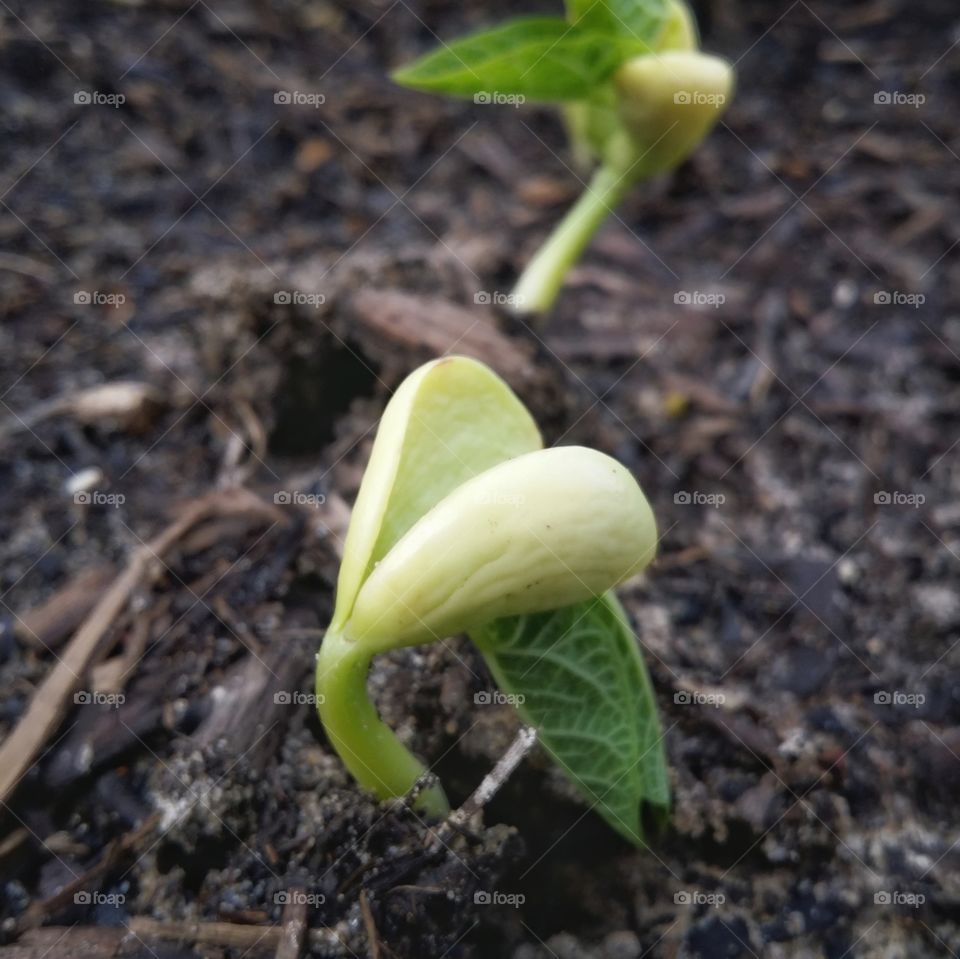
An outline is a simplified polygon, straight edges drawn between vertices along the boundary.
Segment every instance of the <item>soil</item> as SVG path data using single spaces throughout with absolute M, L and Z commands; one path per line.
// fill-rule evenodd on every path
M 274 516 L 222 515 L 191 528 L 138 582 L 79 681 L 99 702 L 72 702 L 0 817 L 4 956 L 284 956 L 279 924 L 316 956 L 443 957 L 931 957 L 960 952 L 960 850 L 955 811 L 960 781 L 960 323 L 957 9 L 948 2 L 700 3 L 704 46 L 737 62 L 738 91 L 723 124 L 681 170 L 634 192 L 573 272 L 545 330 L 517 321 L 498 308 L 515 276 L 580 186 L 554 111 L 444 101 L 393 87 L 386 73 L 433 43 L 517 12 L 511 4 L 182 2 L 6 4 L 0 33 L 3 309 L 0 406 L 0 733 L 8 738 L 78 626 L 133 554 L 200 498 L 244 484 Z M 379 806 L 354 786 L 327 744 L 309 700 L 314 653 L 330 613 L 339 542 L 381 408 L 402 377 L 425 358 L 452 350 L 478 354 L 504 372 L 555 443 L 588 443 L 628 463 L 650 496 L 663 533 L 658 562 L 622 593 L 644 647 L 661 706 L 675 802 L 669 822 L 644 851 L 630 848 L 575 796 L 536 750 L 469 828 L 444 839 L 406 803 Z M 433 767 L 459 805 L 509 746 L 518 726 L 510 707 L 474 703 L 492 684 L 470 644 L 460 639 L 378 660 L 371 682 L 383 715 Z M 141 384 L 106 401 L 89 390 L 117 381 Z

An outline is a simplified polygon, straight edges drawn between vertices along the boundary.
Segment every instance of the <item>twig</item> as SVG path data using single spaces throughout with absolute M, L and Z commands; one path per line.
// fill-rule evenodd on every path
M 267 433 L 250 403 L 241 398 L 236 403 L 236 411 L 242 423 L 242 427 L 249 441 L 245 440 L 239 432 L 230 431 L 218 479 L 218 487 L 227 488 L 243 485 L 262 463 L 267 451 Z M 249 453 L 244 462 L 244 455 L 249 448 Z
M 531 727 L 522 727 L 513 742 L 496 764 L 492 771 L 486 775 L 472 795 L 457 810 L 452 813 L 444 825 L 454 828 L 459 828 L 467 824 L 471 818 L 488 803 L 510 777 L 518 765 L 533 747 L 537 739 L 537 730 Z
M 294 887 L 288 890 L 287 900 L 283 910 L 282 925 L 282 932 L 276 952 L 276 959 L 300 959 L 307 943 L 307 903 L 303 888 Z
M 20 846 L 29 840 L 30 834 L 28 830 L 24 828 L 17 828 L 9 833 L 0 840 L 0 862 L 18 850 Z
M 110 693 L 122 692 L 127 678 L 146 651 L 156 612 L 151 611 L 137 617 L 130 626 L 121 652 L 110 659 L 100 663 L 91 670 L 91 685 L 98 691 Z M 170 607 L 169 597 L 161 601 L 161 613 Z
M 92 926 L 59 926 L 30 930 L 14 943 L 3 947 L 0 951 L 4 959 L 57 959 L 62 956 L 69 956 L 73 959 L 118 959 L 131 956 L 132 952 L 125 944 L 126 930 L 118 927 Z
M 286 523 L 284 515 L 250 492 L 238 489 L 209 495 L 192 503 L 181 516 L 157 537 L 134 552 L 127 566 L 102 597 L 64 650 L 63 655 L 35 692 L 27 710 L 14 730 L 0 748 L 0 802 L 6 802 L 68 710 L 72 694 L 78 690 L 103 638 L 152 564 L 161 558 L 194 525 L 212 516 L 234 513 L 256 513 L 274 522 Z
M 52 283 L 57 280 L 57 272 L 47 264 L 26 255 L 7 253 L 1 253 L 0 258 L 0 270 L 4 270 L 35 278 L 42 281 Z
M 284 934 L 283 926 L 238 925 L 225 922 L 165 922 L 146 917 L 132 917 L 126 927 L 71 926 L 45 927 L 26 931 L 15 944 L 3 948 L 4 959 L 50 959 L 67 955 L 75 959 L 108 959 L 142 953 L 144 948 L 160 942 L 174 942 L 233 949 L 249 956 L 267 956 L 276 951 Z M 308 930 L 305 936 L 312 950 L 326 957 L 356 957 L 357 953 L 348 946 L 350 931 L 347 922 L 340 922 L 334 927 Z
M 269 927 L 236 925 L 224 922 L 164 922 L 145 917 L 133 917 L 129 923 L 129 931 L 145 941 L 173 941 L 203 945 L 223 946 L 259 952 L 276 951 L 284 935 L 283 927 L 278 925 Z M 306 939 L 310 947 L 319 950 L 326 950 L 325 954 L 346 955 L 351 953 L 346 944 L 349 934 L 348 922 L 340 922 L 334 927 L 307 930 Z
M 367 937 L 370 953 L 370 959 L 380 959 L 381 951 L 381 945 L 378 933 L 366 890 L 362 888 L 359 899 L 361 913 Z
M 75 631 L 91 611 L 98 599 L 116 576 L 116 570 L 109 566 L 102 566 L 92 569 L 86 569 L 55 592 L 42 604 L 20 614 L 14 629 L 18 636 L 35 648 L 47 651 L 54 650 Z
M 163 406 L 163 395 L 151 385 L 134 381 L 115 381 L 59 396 L 40 403 L 21 414 L 15 414 L 0 424 L 0 442 L 23 430 L 31 430 L 44 420 L 57 416 L 68 415 L 81 423 L 94 425 L 104 421 L 115 422 L 131 429 L 143 423 L 151 411 Z

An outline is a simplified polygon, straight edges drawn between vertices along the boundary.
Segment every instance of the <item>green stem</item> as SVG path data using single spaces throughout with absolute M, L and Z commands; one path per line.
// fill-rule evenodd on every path
M 331 631 L 325 635 L 317 659 L 316 689 L 319 714 L 330 742 L 358 783 L 382 799 L 402 797 L 408 794 L 427 769 L 407 749 L 388 726 L 381 721 L 367 694 L 367 681 L 372 653 L 338 632 Z M 424 790 L 417 799 L 416 806 L 430 815 L 442 817 L 450 810 L 442 788 L 435 786 Z
M 588 186 L 523 272 L 513 291 L 513 309 L 519 313 L 543 313 L 551 307 L 568 272 L 607 215 L 611 212 L 631 186 L 633 179 L 609 166 L 601 166 L 594 174 Z

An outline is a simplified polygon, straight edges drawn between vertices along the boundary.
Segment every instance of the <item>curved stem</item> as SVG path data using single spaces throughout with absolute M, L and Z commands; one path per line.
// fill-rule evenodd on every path
M 358 783 L 382 799 L 406 796 L 426 770 L 422 763 L 408 751 L 391 729 L 381 721 L 367 694 L 367 680 L 372 653 L 346 638 L 342 633 L 330 630 L 324 637 L 317 659 L 316 686 L 318 712 L 332 745 Z M 435 786 L 421 792 L 415 805 L 426 813 L 440 817 L 450 810 L 442 788 Z
M 588 186 L 525 269 L 514 288 L 512 296 L 513 308 L 518 313 L 543 313 L 551 307 L 569 269 L 576 261 L 602 222 L 622 198 L 633 182 L 632 178 L 608 166 L 601 166 L 594 174 Z

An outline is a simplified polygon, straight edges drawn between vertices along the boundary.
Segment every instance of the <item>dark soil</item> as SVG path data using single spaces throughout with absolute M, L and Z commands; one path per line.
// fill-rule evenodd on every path
M 509 284 L 579 187 L 555 113 L 442 101 L 392 87 L 386 72 L 442 38 L 517 12 L 513 4 L 303 3 L 11 3 L 0 14 L 1 205 L 0 491 L 0 732 L 9 735 L 77 622 L 37 630 L 37 612 L 80 575 L 101 576 L 79 591 L 95 600 L 132 553 L 196 498 L 241 482 L 271 504 L 280 490 L 327 499 L 320 507 L 281 504 L 274 523 L 224 519 L 201 525 L 155 566 L 114 625 L 83 688 L 97 690 L 114 658 L 133 648 L 120 706 L 75 705 L 0 817 L 3 934 L 12 955 L 244 956 L 276 949 L 132 935 L 106 946 L 108 933 L 135 920 L 225 922 L 255 936 L 287 917 L 292 890 L 306 902 L 313 954 L 394 957 L 926 957 L 960 952 L 960 681 L 960 259 L 957 8 L 949 2 L 771 3 L 760 0 L 699 5 L 705 46 L 738 62 L 738 93 L 723 125 L 677 174 L 639 189 L 602 230 L 540 333 L 481 304 Z M 663 534 L 659 559 L 644 580 L 625 589 L 661 703 L 675 801 L 669 824 L 645 852 L 629 848 L 574 796 L 543 756 L 534 752 L 485 812 L 485 824 L 444 843 L 405 805 L 379 807 L 352 784 L 327 744 L 308 701 L 313 655 L 330 611 L 340 535 L 388 392 L 418 363 L 444 349 L 472 351 L 477 341 L 534 410 L 552 442 L 591 444 L 629 464 L 652 499 Z M 434 765 L 455 803 L 463 801 L 507 747 L 517 727 L 509 708 L 473 704 L 491 682 L 469 644 L 461 640 L 384 658 L 371 679 L 384 715 Z M 84 407 L 84 390 L 117 380 L 148 384 L 149 400 L 106 416 Z M 69 478 L 92 467 L 93 504 L 76 504 Z M 278 90 L 325 96 L 321 105 L 274 103 Z M 121 105 L 74 102 L 79 92 L 126 98 Z M 685 304 L 698 293 L 723 296 L 717 307 Z M 492 892 L 522 904 L 483 905 Z

